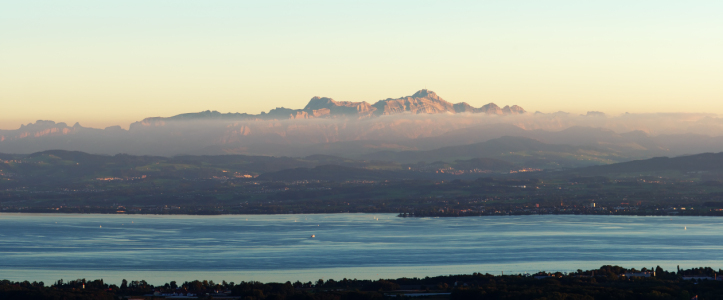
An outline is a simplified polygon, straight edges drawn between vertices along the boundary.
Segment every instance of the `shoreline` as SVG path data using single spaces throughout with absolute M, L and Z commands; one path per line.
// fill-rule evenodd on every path
M 455 218 L 478 217 L 511 216 L 530 216 L 553 215 L 598 216 L 642 216 L 667 217 L 688 216 L 711 217 L 723 217 L 723 212 L 716 211 L 712 211 L 700 213 L 695 212 L 691 213 L 676 214 L 660 213 L 656 214 L 652 213 L 631 213 L 627 212 L 623 213 L 604 212 L 590 213 L 555 212 L 545 213 L 505 213 L 473 214 L 429 214 L 419 215 L 411 213 L 387 212 L 382 211 L 370 212 L 365 211 L 329 212 L 310 212 L 288 213 L 258 213 L 250 212 L 228 213 L 182 213 L 124 212 L 86 211 L 78 212 L 79 211 L 55 210 L 9 210 L 4 211 L 0 211 L 0 214 L 6 213 L 11 214 L 43 214 L 52 215 L 56 214 L 81 215 L 93 214 L 98 215 L 145 215 L 162 216 L 166 215 L 173 216 L 217 216 L 240 215 L 325 215 L 348 214 L 394 214 L 400 218 Z
M 546 262 L 536 268 L 528 268 L 520 267 L 530 263 L 475 264 L 471 265 L 455 265 L 437 266 L 433 265 L 396 267 L 330 267 L 314 269 L 244 270 L 117 270 L 112 271 L 89 269 L 68 270 L 0 268 L 4 272 L 12 272 L 13 276 L 0 276 L 0 280 L 26 281 L 45 281 L 85 279 L 101 279 L 114 282 L 124 279 L 133 280 L 145 280 L 152 284 L 163 284 L 166 280 L 189 281 L 201 279 L 219 281 L 277 282 L 292 281 L 315 281 L 319 279 L 329 279 L 340 280 L 344 278 L 359 280 L 387 280 L 395 278 L 414 278 L 456 276 L 464 276 L 476 273 L 497 276 L 524 276 L 540 272 L 549 273 L 571 274 L 581 269 L 590 269 L 596 266 L 623 265 L 635 268 L 645 268 L 658 267 L 673 270 L 677 267 L 684 269 L 692 269 L 704 267 L 711 268 L 719 271 L 718 266 L 709 263 L 704 265 L 682 261 L 669 262 L 650 260 L 652 261 L 572 261 L 570 268 L 558 268 L 559 262 Z M 41 270 L 46 278 L 29 278 L 29 274 L 37 273 Z M 429 269 L 439 269 L 429 273 Z

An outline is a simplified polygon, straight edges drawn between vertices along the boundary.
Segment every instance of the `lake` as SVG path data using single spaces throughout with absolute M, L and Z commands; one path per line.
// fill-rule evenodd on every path
M 58 279 L 103 279 L 109 283 L 120 284 L 121 279 L 146 280 L 152 284 L 199 279 L 235 281 L 308 281 L 349 278 L 368 279 L 430 276 L 479 272 L 492 274 L 549 271 L 568 271 L 597 268 L 606 263 L 636 268 L 661 266 L 668 269 L 709 266 L 715 269 L 723 267 L 723 217 L 661 217 L 562 215 L 498 216 L 451 218 L 399 218 L 392 214 L 249 215 L 191 216 L 68 214 L 1 214 L 0 218 L 0 279 L 54 282 Z

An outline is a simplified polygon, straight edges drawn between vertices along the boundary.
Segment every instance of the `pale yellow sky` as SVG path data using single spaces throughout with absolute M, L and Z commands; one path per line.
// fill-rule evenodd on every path
M 99 3 L 80 1 L 10 1 L 0 5 L 0 129 L 12 129 L 39 119 L 96 127 L 130 124 L 143 118 L 209 110 L 256 113 L 280 106 L 301 109 L 312 96 L 328 96 L 337 100 L 374 102 L 381 99 L 409 95 L 426 86 L 450 102 L 467 102 L 477 107 L 493 101 L 499 105 L 518 104 L 529 111 L 584 113 L 593 109 L 611 114 L 630 112 L 684 112 L 723 113 L 723 4 L 719 1 L 698 1 L 692 4 L 673 1 L 608 1 L 596 4 L 573 1 L 507 1 L 503 3 L 410 1 L 349 3 L 327 2 L 238 2 L 132 1 Z

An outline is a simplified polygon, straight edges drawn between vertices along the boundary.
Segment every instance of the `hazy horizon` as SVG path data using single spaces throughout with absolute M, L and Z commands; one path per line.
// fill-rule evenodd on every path
M 583 113 L 599 110 L 610 115 L 629 113 L 723 113 L 723 59 L 723 22 L 719 17 L 723 4 L 714 0 L 692 3 L 661 1 L 586 3 L 568 1 L 540 2 L 529 1 L 496 3 L 460 2 L 455 4 L 411 1 L 348 3 L 328 2 L 304 3 L 278 1 L 261 3 L 224 1 L 209 3 L 179 1 L 104 3 L 36 1 L 8 2 L 0 6 L 0 35 L 3 54 L 0 58 L 0 128 L 11 129 L 41 119 L 99 128 L 127 124 L 144 118 L 210 110 L 256 113 L 275 107 L 299 107 L 314 96 L 326 96 L 342 101 L 371 101 L 407 95 L 424 87 L 433 90 L 450 102 L 466 102 L 476 107 L 489 103 L 519 105 L 530 111 Z
M 521 116 L 502 118 L 481 114 L 457 113 L 457 118 L 487 118 L 490 123 L 511 123 L 517 122 L 524 129 L 562 130 L 566 128 L 577 126 L 587 126 L 610 129 L 619 133 L 640 130 L 650 134 L 663 134 L 660 130 L 652 128 L 657 127 L 651 119 L 655 118 L 671 120 L 676 120 L 680 123 L 686 123 L 697 122 L 703 119 L 711 120 L 720 119 L 721 115 L 714 112 L 659 112 L 637 113 L 624 112 L 616 114 L 609 114 L 603 111 L 597 111 L 591 110 L 580 113 L 562 110 L 542 111 L 522 107 L 527 111 Z M 56 123 L 63 123 L 71 126 L 78 124 L 86 128 L 92 128 L 101 129 L 118 126 L 123 129 L 128 130 L 131 125 L 149 118 L 168 118 L 184 114 L 202 113 L 206 111 L 218 112 L 222 114 L 246 113 L 255 114 L 247 111 L 233 111 L 225 112 L 212 109 L 207 109 L 200 111 L 190 111 L 172 115 L 148 115 L 142 118 L 131 120 L 127 123 L 110 123 L 106 126 L 97 126 L 96 122 L 84 123 L 78 121 L 68 121 L 61 119 L 38 119 L 24 123 L 19 123 L 13 126 L 7 123 L 5 128 L 0 126 L 0 130 L 15 130 L 20 129 L 24 126 L 31 125 L 41 121 L 51 121 Z M 567 119 L 556 127 L 540 126 L 529 122 L 519 123 L 520 119 L 533 119 L 540 115 Z M 427 115 L 432 118 L 431 114 L 414 115 L 409 113 L 396 114 L 396 117 L 403 117 L 423 118 Z M 630 126 L 632 118 L 643 118 L 639 123 L 647 123 L 642 127 Z M 302 109 L 310 100 L 300 102 L 296 105 L 283 108 L 294 109 Z M 604 124 L 610 122 L 599 122 L 603 120 L 621 120 L 626 119 L 626 124 Z M 267 113 L 276 107 L 269 107 L 261 110 L 260 114 Z M 499 103 L 489 102 L 500 106 L 517 105 L 513 103 Z M 388 97 L 372 101 L 358 101 L 373 104 L 377 101 L 393 98 Z M 671 128 L 670 124 L 660 124 L 661 128 Z M 459 101 L 443 99 L 454 104 Z M 337 101 L 346 101 L 346 100 L 329 97 Z M 711 132 L 714 136 L 723 133 Z M 400 97 L 409 97 L 412 93 Z M 686 133 L 679 130 L 674 133 Z M 570 120 L 577 118 L 578 122 Z M 594 116 L 588 114 L 600 114 Z

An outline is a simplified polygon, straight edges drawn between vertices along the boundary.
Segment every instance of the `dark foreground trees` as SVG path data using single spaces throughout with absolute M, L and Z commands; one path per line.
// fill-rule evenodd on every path
M 9 300 L 43 300 L 47 299 L 54 300 L 96 300 L 111 300 L 115 299 L 115 293 L 106 286 L 101 281 L 85 282 L 85 280 L 76 282 L 72 281 L 70 285 L 63 287 L 64 282 L 60 281 L 61 287 L 46 287 L 43 282 L 35 282 L 31 283 L 27 281 L 21 282 L 13 282 L 3 279 L 0 283 L 0 299 Z
M 121 286 L 109 285 L 102 280 L 88 281 L 82 279 L 65 282 L 61 280 L 49 286 L 41 282 L 15 282 L 4 280 L 0 281 L 0 299 L 51 299 L 55 300 L 116 299 L 133 298 L 156 299 L 174 295 L 180 295 L 202 299 L 225 298 L 248 300 L 375 300 L 407 298 L 406 293 L 421 294 L 430 293 L 422 299 L 435 300 L 480 300 L 484 299 L 517 300 L 658 300 L 723 299 L 723 281 L 717 280 L 723 272 L 707 268 L 698 268 L 668 272 L 660 268 L 636 270 L 613 266 L 604 266 L 599 269 L 569 273 L 541 273 L 533 275 L 512 275 L 498 276 L 480 273 L 419 278 L 403 278 L 388 280 L 362 280 L 350 279 L 309 282 L 278 283 L 244 282 L 237 284 L 232 282 L 192 281 L 179 284 L 171 282 L 164 285 L 154 286 L 144 281 L 125 281 Z

